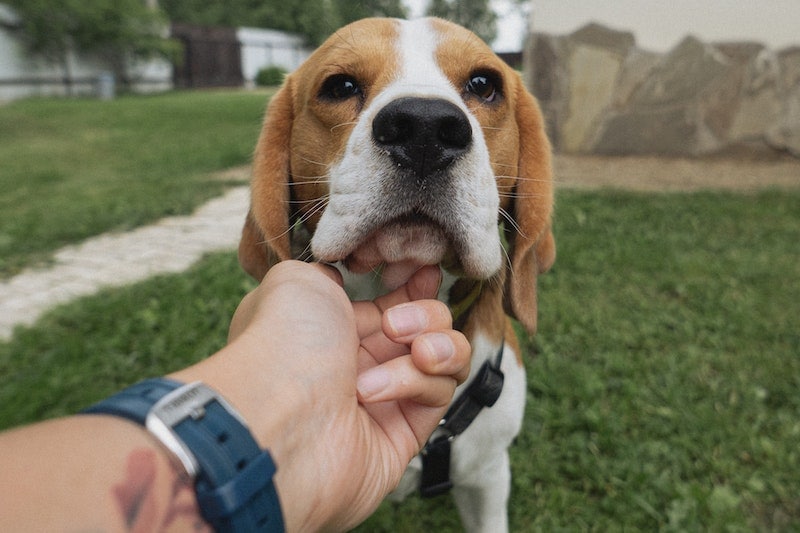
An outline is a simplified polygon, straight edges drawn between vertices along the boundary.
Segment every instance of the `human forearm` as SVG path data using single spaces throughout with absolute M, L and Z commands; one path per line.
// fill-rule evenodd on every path
M 169 528 L 176 531 L 194 529 L 203 523 L 199 516 L 192 487 L 182 480 L 179 474 L 159 445 L 142 428 L 121 419 L 102 416 L 77 416 L 42 423 L 0 435 L 0 450 L 14 450 L 13 454 L 0 454 L 0 531 L 151 531 Z
M 232 323 L 230 343 L 215 355 L 168 377 L 186 383 L 199 380 L 222 395 L 244 418 L 259 446 L 268 449 L 278 471 L 273 480 L 282 504 L 286 531 L 347 530 L 364 520 L 399 480 L 406 466 L 438 422 L 457 385 L 468 375 L 469 345 L 462 334 L 452 330 L 449 312 L 441 303 L 421 300 L 437 293 L 438 268 L 423 269 L 402 288 L 372 302 L 352 304 L 324 267 L 286 261 L 273 268 L 259 288 L 243 300 Z M 193 487 L 160 443 L 143 428 L 115 416 L 82 415 L 34 425 L 0 435 L 0 531 L 65 531 L 80 530 L 137 531 L 203 529 Z M 260 510 L 273 511 L 270 506 L 258 505 Z M 243 438 L 231 442 L 253 442 Z

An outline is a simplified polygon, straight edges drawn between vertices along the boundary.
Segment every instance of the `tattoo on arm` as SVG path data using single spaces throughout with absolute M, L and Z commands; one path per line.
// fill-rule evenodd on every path
M 127 530 L 133 533 L 143 533 L 167 530 L 182 524 L 188 530 L 212 532 L 211 528 L 200 517 L 193 488 L 180 478 L 177 472 L 171 468 L 158 470 L 160 462 L 156 451 L 149 449 L 137 449 L 130 454 L 127 461 L 125 479 L 113 487 L 114 498 L 118 505 Z

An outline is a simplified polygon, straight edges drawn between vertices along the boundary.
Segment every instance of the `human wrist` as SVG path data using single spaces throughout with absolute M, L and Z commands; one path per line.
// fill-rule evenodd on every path
M 183 370 L 170 374 L 168 378 L 184 382 L 201 381 L 218 391 L 241 415 L 261 448 L 268 449 L 277 468 L 274 482 L 281 500 L 286 531 L 307 530 L 316 530 L 320 527 L 307 527 L 308 512 L 300 503 L 307 501 L 310 486 L 304 478 L 307 471 L 308 456 L 306 452 L 313 437 L 306 434 L 308 406 L 311 402 L 309 395 L 297 393 L 298 381 L 286 377 L 286 369 L 271 366 L 277 361 L 271 355 L 274 351 L 265 352 L 263 340 L 246 332 L 213 356 Z
M 175 464 L 179 464 L 184 477 L 194 489 L 199 509 L 204 519 L 218 531 L 233 533 L 241 531 L 255 531 L 284 532 L 284 525 L 280 504 L 273 482 L 275 467 L 271 454 L 259 446 L 239 413 L 219 392 L 199 381 L 186 384 L 169 378 L 155 378 L 142 381 L 84 410 L 86 414 L 112 415 L 135 422 L 147 429 Z
M 241 415 L 259 445 L 272 450 L 288 437 L 286 428 L 291 428 L 291 421 L 301 409 L 304 399 L 298 397 L 296 389 L 291 394 L 285 379 L 275 379 L 285 373 L 273 365 L 262 340 L 243 334 L 212 356 L 192 366 L 165 376 L 186 383 L 196 381 L 201 381 L 219 392 Z

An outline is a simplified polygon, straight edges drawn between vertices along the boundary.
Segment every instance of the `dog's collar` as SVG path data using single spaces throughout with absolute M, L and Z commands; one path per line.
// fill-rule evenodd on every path
M 463 322 L 466 317 L 466 312 L 475 304 L 483 289 L 484 282 L 480 280 L 467 282 L 473 284 L 465 292 L 464 296 L 454 302 L 449 302 L 449 307 L 451 312 L 453 323 L 456 327 L 457 330 L 461 328 L 458 326 L 463 326 Z
M 484 280 L 468 280 L 461 278 L 460 283 L 471 283 L 471 286 L 460 291 L 463 296 L 459 299 L 448 303 L 455 328 L 460 330 L 464 323 L 467 312 L 475 303 L 483 291 L 484 285 Z M 509 245 L 505 230 L 505 222 L 500 222 L 498 226 L 498 230 L 502 247 L 506 256 L 508 256 Z M 445 268 L 449 265 L 444 264 Z
M 504 349 L 504 342 L 502 342 L 494 360 L 487 359 L 472 380 L 451 405 L 447 412 L 421 452 L 422 466 L 423 464 L 420 492 L 423 497 L 432 497 L 447 492 L 453 485 L 450 476 L 450 454 L 453 440 L 467 429 L 484 408 L 493 406 L 501 394 L 504 381 L 504 375 L 500 368 Z

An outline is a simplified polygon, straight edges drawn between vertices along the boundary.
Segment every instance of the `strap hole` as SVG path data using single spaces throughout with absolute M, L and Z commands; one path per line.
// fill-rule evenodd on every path
M 225 432 L 223 432 L 217 436 L 218 443 L 222 444 L 226 442 L 228 440 L 229 436 L 229 434 Z
M 240 471 L 244 469 L 247 464 L 247 461 L 243 459 L 239 461 L 236 466 L 237 470 Z

